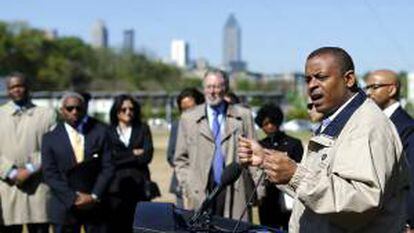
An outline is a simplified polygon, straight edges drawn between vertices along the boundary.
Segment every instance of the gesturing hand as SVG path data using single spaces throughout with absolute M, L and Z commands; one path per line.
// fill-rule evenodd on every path
M 296 162 L 289 157 L 286 152 L 284 152 L 273 150 L 264 149 L 265 156 L 263 162 L 263 167 L 268 178 L 272 182 L 279 184 L 287 184 L 295 173 L 297 166 Z
M 238 147 L 237 153 L 239 158 L 240 163 L 245 166 L 260 166 L 262 163 L 264 154 L 263 149 L 257 141 L 240 136 L 239 138 Z

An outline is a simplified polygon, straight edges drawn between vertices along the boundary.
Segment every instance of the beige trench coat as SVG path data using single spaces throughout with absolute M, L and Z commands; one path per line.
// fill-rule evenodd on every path
M 206 110 L 206 105 L 200 105 L 183 114 L 180 120 L 176 149 L 174 160 L 175 168 L 179 184 L 183 189 L 185 195 L 188 200 L 188 204 L 185 208 L 194 209 L 198 208 L 206 197 L 206 190 L 214 152 L 214 139 L 210 128 L 208 122 Z M 237 153 L 237 144 L 239 135 L 243 135 L 250 138 L 254 138 L 255 136 L 251 112 L 249 109 L 239 106 L 229 105 L 227 110 L 226 117 L 224 135 L 222 135 L 222 146 L 227 166 L 234 161 L 238 161 Z M 239 218 L 246 203 L 247 198 L 252 192 L 254 183 L 252 178 L 257 179 L 255 171 L 244 170 L 241 177 L 234 184 L 227 188 L 225 205 L 224 216 L 235 219 Z M 246 221 L 250 219 L 249 213 L 244 218 Z
M 41 140 L 44 133 L 48 131 L 55 122 L 55 114 L 53 109 L 49 109 L 32 105 L 23 112 L 16 113 L 13 103 L 10 102 L 0 108 L 0 186 L 0 193 L 2 214 L 1 218 L 2 224 L 9 225 L 13 224 L 42 223 L 48 222 L 48 218 L 46 212 L 46 206 L 49 195 L 49 190 L 47 186 L 41 182 L 41 174 L 37 172 L 23 187 L 18 188 L 5 182 L 7 174 L 13 166 L 20 167 L 24 167 L 26 163 L 30 162 L 35 165 L 40 166 L 41 158 L 40 154 Z
M 344 127 L 337 139 L 322 135 L 313 137 L 310 141 L 304 157 L 289 184 L 291 191 L 295 191 L 296 199 L 293 209 L 289 227 L 289 233 L 304 233 L 308 232 L 331 233 L 354 232 L 367 233 L 387 233 L 402 232 L 405 219 L 405 200 L 408 186 L 407 165 L 398 134 L 393 125 L 375 104 L 369 98 L 356 110 Z

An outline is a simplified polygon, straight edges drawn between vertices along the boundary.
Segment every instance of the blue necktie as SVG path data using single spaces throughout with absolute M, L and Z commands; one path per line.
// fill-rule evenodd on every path
M 217 109 L 213 109 L 213 117 L 212 128 L 215 144 L 214 156 L 213 160 L 213 164 L 214 180 L 216 184 L 220 184 L 222 174 L 224 165 L 224 159 L 221 148 L 221 140 L 220 125 L 218 120 L 219 110 Z

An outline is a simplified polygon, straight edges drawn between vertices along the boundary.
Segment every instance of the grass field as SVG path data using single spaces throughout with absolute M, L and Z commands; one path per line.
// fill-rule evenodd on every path
M 152 129 L 152 133 L 154 146 L 154 156 L 152 161 L 150 165 L 151 175 L 152 179 L 157 182 L 161 190 L 162 196 L 153 201 L 166 202 L 175 202 L 175 196 L 168 192 L 169 187 L 171 178 L 172 170 L 167 162 L 166 157 L 166 150 L 168 143 L 169 131 L 165 130 L 157 129 Z M 299 138 L 306 144 L 310 136 L 310 132 L 306 132 L 296 133 L 290 132 L 289 134 L 295 137 Z M 254 215 L 253 217 L 254 223 L 258 223 L 257 211 L 253 211 Z

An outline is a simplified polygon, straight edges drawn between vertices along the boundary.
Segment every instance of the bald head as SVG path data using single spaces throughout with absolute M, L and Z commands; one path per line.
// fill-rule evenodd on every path
M 29 95 L 29 90 L 27 81 L 26 77 L 22 73 L 14 72 L 6 77 L 6 82 L 8 95 L 11 100 L 16 104 L 20 106 L 24 106 L 28 101 Z
M 368 96 L 373 99 L 380 108 L 384 109 L 391 105 L 399 100 L 400 87 L 400 83 L 397 75 L 394 71 L 383 69 L 381 70 L 377 70 L 370 73 L 369 74 L 366 80 L 366 86 L 365 88 Z

